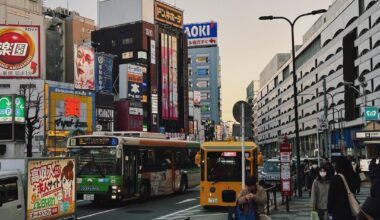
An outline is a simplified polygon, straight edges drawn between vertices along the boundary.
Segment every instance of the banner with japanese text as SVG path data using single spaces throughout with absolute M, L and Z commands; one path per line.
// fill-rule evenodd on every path
M 40 26 L 26 25 L 0 25 L 0 78 L 39 78 L 41 70 L 40 55 Z
M 76 173 L 75 164 L 75 159 L 69 158 L 48 159 L 44 158 L 45 159 L 34 159 L 28 160 L 27 173 L 27 181 L 26 179 L 27 187 L 27 208 L 26 219 L 29 220 L 35 219 L 39 220 L 44 219 L 56 219 L 73 215 L 76 209 L 75 186 Z

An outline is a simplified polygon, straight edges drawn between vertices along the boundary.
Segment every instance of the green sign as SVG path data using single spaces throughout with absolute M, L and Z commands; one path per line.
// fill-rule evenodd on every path
M 0 122 L 12 122 L 12 118 L 13 114 L 12 109 L 12 96 L 2 96 L 4 97 L 0 97 Z
M 24 123 L 25 121 L 25 100 L 23 96 L 16 96 L 15 99 L 15 122 L 19 122 Z
M 378 108 L 379 107 L 365 107 L 365 113 L 364 111 L 365 120 L 368 121 L 377 120 L 379 119 Z

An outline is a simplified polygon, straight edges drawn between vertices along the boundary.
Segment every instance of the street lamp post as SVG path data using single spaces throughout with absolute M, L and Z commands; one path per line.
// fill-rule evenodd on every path
M 302 188 L 301 173 L 300 166 L 301 168 L 300 159 L 300 150 L 299 135 L 298 114 L 298 110 L 297 89 L 297 77 L 296 73 L 295 56 L 295 49 L 294 30 L 294 26 L 297 20 L 302 17 L 310 15 L 314 15 L 324 13 L 327 11 L 325 9 L 321 9 L 319 10 L 315 10 L 308 13 L 302 14 L 297 17 L 292 21 L 285 17 L 279 16 L 262 16 L 258 18 L 261 20 L 267 20 L 280 19 L 284 20 L 288 22 L 291 28 L 291 34 L 292 52 L 292 56 L 293 78 L 293 88 L 294 96 L 293 94 L 294 102 L 295 124 L 295 140 L 297 159 L 297 179 L 298 193 L 299 197 L 302 197 Z

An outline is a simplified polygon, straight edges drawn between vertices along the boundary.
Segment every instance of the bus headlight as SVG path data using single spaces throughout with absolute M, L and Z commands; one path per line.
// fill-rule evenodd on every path
M 210 187 L 210 192 L 213 193 L 216 191 L 215 187 Z

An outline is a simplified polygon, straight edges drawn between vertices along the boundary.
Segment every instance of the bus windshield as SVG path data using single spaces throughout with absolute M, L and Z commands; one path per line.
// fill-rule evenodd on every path
M 116 175 L 120 174 L 119 172 L 118 163 L 116 157 L 116 149 L 100 149 L 94 148 L 90 149 L 82 148 L 72 149 L 69 152 L 69 156 L 77 157 L 78 171 L 78 176 L 83 175 L 99 175 L 103 177 L 107 175 Z
M 221 181 L 232 182 L 241 181 L 241 152 L 207 152 L 207 181 Z M 247 167 L 249 167 L 248 165 L 247 163 Z

